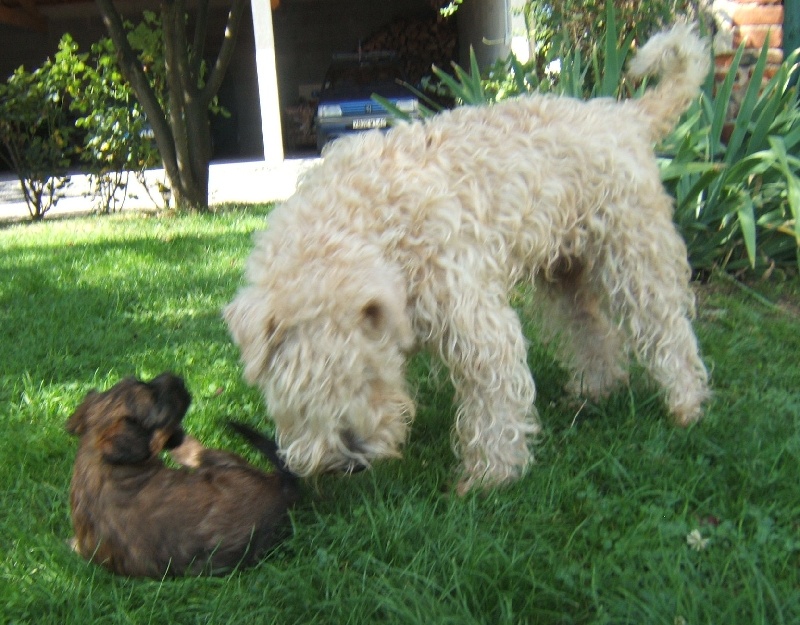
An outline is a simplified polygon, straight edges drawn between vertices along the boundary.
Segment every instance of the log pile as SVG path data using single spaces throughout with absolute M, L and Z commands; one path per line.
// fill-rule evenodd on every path
M 431 13 L 430 17 L 398 18 L 382 27 L 361 42 L 361 52 L 380 51 L 395 51 L 402 61 L 408 82 L 417 86 L 423 76 L 430 75 L 432 65 L 449 70 L 451 62 L 457 58 L 457 31 L 455 18 L 443 18 L 436 13 Z

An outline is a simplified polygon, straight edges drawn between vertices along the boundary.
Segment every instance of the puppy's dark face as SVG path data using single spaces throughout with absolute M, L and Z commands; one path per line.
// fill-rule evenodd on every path
M 149 382 L 143 382 L 134 378 L 125 379 L 103 393 L 91 391 L 69 419 L 66 426 L 69 432 L 81 438 L 81 448 L 88 447 L 100 453 L 104 461 L 113 464 L 136 464 L 146 461 L 164 449 L 170 449 L 179 445 L 183 439 L 182 420 L 191 402 L 191 398 L 181 378 L 171 373 L 163 373 Z

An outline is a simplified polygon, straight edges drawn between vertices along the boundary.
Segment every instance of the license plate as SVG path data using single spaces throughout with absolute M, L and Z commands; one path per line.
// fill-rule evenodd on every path
M 352 128 L 355 130 L 371 129 L 378 128 L 382 128 L 387 126 L 387 118 L 380 117 L 382 118 L 373 118 L 359 119 L 353 120 Z

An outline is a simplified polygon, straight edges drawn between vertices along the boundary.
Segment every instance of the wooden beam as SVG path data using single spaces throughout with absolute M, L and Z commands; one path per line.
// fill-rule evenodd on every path
M 27 10 L 20 8 L 11 8 L 0 5 L 0 24 L 6 24 L 24 29 L 45 33 L 47 32 L 47 19 L 35 10 Z

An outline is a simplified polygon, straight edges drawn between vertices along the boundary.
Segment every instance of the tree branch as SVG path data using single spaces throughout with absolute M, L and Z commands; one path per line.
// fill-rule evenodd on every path
M 202 66 L 208 27 L 209 0 L 199 0 L 197 6 L 197 11 L 195 21 L 194 37 L 189 59 L 190 70 L 198 81 L 201 78 Z
M 140 62 L 130 45 L 120 14 L 114 6 L 112 0 L 96 0 L 103 22 L 113 42 L 117 52 L 117 58 L 121 71 L 133 89 L 153 130 L 155 139 L 162 157 L 162 161 L 169 174 L 170 167 L 174 168 L 175 154 L 172 132 L 157 97 L 146 76 Z
M 169 5 L 172 16 L 170 22 L 170 36 L 167 38 L 167 29 L 164 30 L 165 40 L 165 47 L 171 44 L 171 56 L 172 66 L 175 71 L 174 77 L 180 81 L 181 89 L 185 95 L 184 100 L 188 96 L 192 98 L 198 89 L 196 77 L 191 74 L 188 60 L 189 54 L 186 33 L 186 0 L 163 0 L 162 5 Z
M 201 100 L 207 107 L 218 92 L 233 55 L 240 24 L 247 0 L 233 0 L 226 25 L 224 39 L 214 65 L 211 69 L 206 83 L 200 93 Z
M 183 3 L 172 0 L 161 0 L 161 15 L 166 76 L 168 92 L 170 125 L 172 129 L 175 155 L 180 175 L 179 179 L 183 185 L 191 180 L 190 174 L 188 140 L 186 120 L 188 114 L 187 105 L 186 77 L 181 75 L 181 66 L 186 66 L 181 61 L 181 57 L 186 55 L 184 26 L 185 18 Z

